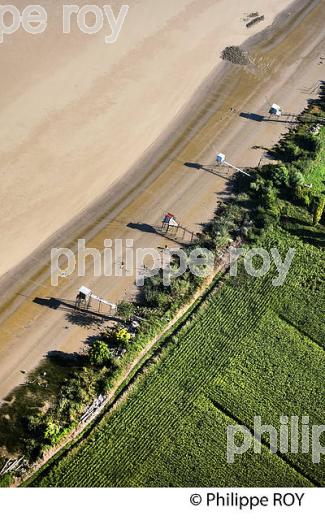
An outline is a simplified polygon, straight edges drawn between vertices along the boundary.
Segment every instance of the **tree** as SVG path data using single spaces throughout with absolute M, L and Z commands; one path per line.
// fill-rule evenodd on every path
M 286 142 L 281 143 L 277 150 L 278 152 L 279 158 L 283 160 L 285 162 L 292 162 L 300 158 L 301 157 L 303 152 L 297 144 L 289 140 L 284 141 Z
M 268 185 L 265 190 L 261 199 L 264 204 L 264 206 L 268 209 L 274 210 L 278 205 L 279 198 L 278 197 L 278 192 L 272 185 Z
M 302 130 L 297 132 L 295 136 L 295 143 L 302 149 L 312 154 L 316 154 L 319 150 L 320 148 L 320 144 L 316 136 L 314 136 L 302 129 Z
M 230 234 L 228 229 L 226 225 L 221 225 L 217 233 L 215 240 L 216 247 L 221 249 L 228 245 L 231 240 Z
M 262 193 L 263 190 L 265 186 L 265 179 L 260 176 L 257 176 L 255 180 L 250 184 L 250 188 L 257 193 Z
M 144 302 L 147 306 L 152 307 L 159 308 L 163 310 L 170 306 L 171 301 L 170 292 L 170 287 L 165 287 L 163 281 L 163 271 L 161 268 L 158 273 L 154 276 L 145 279 L 145 283 L 143 288 L 142 295 Z
M 308 208 L 310 205 L 310 196 L 309 189 L 300 185 L 299 185 L 295 187 L 294 192 L 295 197 L 297 200 L 297 201 L 301 203 Z
M 315 205 L 313 217 L 313 224 L 314 226 L 318 224 L 320 222 L 324 212 L 325 206 L 325 197 L 321 197 Z
M 157 292 L 152 292 L 151 296 L 149 291 L 147 294 L 147 302 L 153 307 L 160 308 L 158 309 L 164 310 L 168 310 L 166 309 L 170 307 L 171 302 L 171 298 L 169 294 L 162 292 L 155 291 Z
M 272 179 L 274 183 L 276 186 L 281 188 L 283 187 L 287 187 L 289 182 L 289 174 L 288 170 L 286 166 L 282 164 L 277 164 L 279 165 L 274 166 L 272 170 Z
M 305 180 L 303 175 L 300 171 L 293 167 L 292 167 L 289 174 L 289 183 L 291 187 L 295 189 L 298 186 L 302 186 L 305 184 Z
M 44 438 L 51 446 L 55 445 L 58 441 L 60 437 L 61 430 L 60 426 L 55 423 L 50 418 L 44 426 L 45 427 L 44 432 Z
M 121 301 L 117 306 L 117 312 L 118 316 L 119 316 L 125 320 L 130 320 L 134 314 L 135 312 L 134 305 L 130 302 L 125 301 Z
M 112 355 L 109 348 L 108 344 L 103 341 L 97 340 L 93 343 L 93 344 L 90 349 L 89 354 L 90 363 L 93 365 L 97 366 L 101 366 L 103 365 L 112 359 Z

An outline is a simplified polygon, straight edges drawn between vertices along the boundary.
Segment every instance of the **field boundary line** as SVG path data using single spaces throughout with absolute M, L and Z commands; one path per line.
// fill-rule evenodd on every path
M 323 346 L 319 343 L 313 338 L 305 331 L 302 330 L 298 325 L 293 322 L 288 318 L 284 316 L 280 313 L 281 314 L 276 313 L 277 316 L 289 326 L 294 329 L 300 334 L 306 337 L 307 338 L 319 348 L 323 353 L 325 349 L 325 346 Z
M 205 397 L 212 404 L 214 408 L 237 424 L 244 427 L 248 429 L 251 434 L 259 443 L 270 451 L 270 443 L 262 439 L 259 439 L 255 434 L 254 430 L 244 422 L 242 421 L 236 416 L 211 397 Z M 310 482 L 313 486 L 318 487 L 323 487 L 318 481 L 306 474 L 304 472 L 300 467 L 293 462 L 284 454 L 279 452 L 274 453 L 270 452 L 274 455 L 278 457 L 300 475 Z

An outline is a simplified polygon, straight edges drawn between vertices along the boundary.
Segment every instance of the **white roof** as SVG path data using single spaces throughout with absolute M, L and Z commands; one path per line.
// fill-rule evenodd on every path
M 273 103 L 271 107 L 272 109 L 277 110 L 281 110 L 281 107 L 278 105 L 274 103 Z
M 81 286 L 79 289 L 79 293 L 81 293 L 87 296 L 90 296 L 92 293 L 92 291 L 88 288 L 84 286 Z
M 217 162 L 224 162 L 225 160 L 225 155 L 222 153 L 218 153 L 216 158 Z
M 171 218 L 168 223 L 168 225 L 174 227 L 178 227 L 178 225 L 177 221 L 173 218 Z

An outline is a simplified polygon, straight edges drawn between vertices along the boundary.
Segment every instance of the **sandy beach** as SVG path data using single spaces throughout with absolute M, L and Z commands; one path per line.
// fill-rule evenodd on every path
M 96 35 L 84 35 L 73 23 L 71 35 L 62 34 L 61 10 L 63 2 L 46 2 L 49 24 L 45 34 L 32 36 L 21 31 L 6 37 L 0 48 L 0 64 L 5 73 L 0 86 L 1 105 L 0 114 L 1 193 L 0 220 L 1 251 L 0 276 L 16 266 L 54 233 L 91 204 L 121 178 L 151 145 L 188 102 L 202 82 L 220 61 L 220 53 L 226 45 L 240 43 L 272 22 L 276 14 L 291 2 L 287 1 L 244 0 L 240 2 L 221 0 L 131 0 L 129 12 L 117 42 L 107 46 L 103 39 L 108 27 Z M 266 16 L 264 22 L 247 30 L 243 17 L 253 11 L 257 11 Z M 19 0 L 15 4 L 21 8 L 27 3 Z M 115 2 L 116 12 L 122 2 Z
M 303 1 L 268 30 L 258 35 L 288 3 L 273 1 L 272 8 L 265 2 L 236 2 L 197 1 L 157 2 L 157 7 L 144 0 L 134 3 L 134 16 L 140 18 L 146 5 L 150 29 L 145 38 L 143 25 L 127 20 L 131 28 L 112 50 L 106 51 L 101 37 L 79 47 L 84 36 L 72 35 L 72 44 L 56 40 L 54 28 L 45 36 L 66 50 L 64 54 L 47 56 L 49 42 L 45 39 L 38 53 L 44 57 L 38 62 L 31 51 L 24 48 L 23 37 L 7 48 L 14 55 L 16 42 L 24 56 L 23 67 L 6 76 L 5 102 L 1 111 L 2 189 L 1 219 L 2 273 L 6 272 L 25 258 L 33 259 L 32 251 L 81 212 L 92 238 L 87 245 L 102 250 L 104 238 L 133 238 L 136 247 L 163 247 L 166 239 L 144 231 L 139 224 L 155 225 L 165 209 L 174 212 L 185 225 L 195 231 L 212 215 L 217 199 L 223 197 L 228 178 L 185 167 L 186 162 L 211 163 L 216 150 L 224 150 L 238 166 L 255 166 L 262 157 L 262 149 L 275 143 L 286 129 L 285 124 L 261 122 L 243 117 L 242 113 L 266 114 L 269 100 L 279 103 L 289 111 L 301 112 L 309 98 L 317 95 L 317 83 L 325 76 L 319 57 L 324 54 L 325 43 L 323 2 Z M 0 398 L 4 398 L 50 350 L 73 352 L 79 349 L 93 330 L 71 322 L 66 307 L 50 308 L 46 303 L 50 298 L 72 301 L 81 282 L 77 276 L 62 280 L 58 288 L 51 287 L 46 272 L 42 280 L 28 282 L 15 293 L 15 308 L 2 308 L 0 315 Z M 82 283 L 113 302 L 134 295 L 133 278 L 95 278 L 90 267 Z M 114 193 L 114 182 L 122 194 L 142 175 L 144 179 L 112 220 L 87 209 L 103 192 Z M 224 46 L 241 42 L 255 33 L 257 38 L 250 43 L 257 64 L 251 69 L 220 63 L 219 56 Z M 248 32 L 242 19 L 244 14 L 254 10 L 266 15 L 265 22 Z M 98 202 L 104 216 L 114 205 L 114 200 Z M 221 12 L 229 19 L 228 25 L 217 16 Z M 28 71 L 28 59 L 35 61 L 29 76 Z M 21 85 L 12 79 L 22 74 Z M 5 55 L 4 48 L 0 47 L 0 56 Z M 42 265 L 36 255 L 34 261 Z

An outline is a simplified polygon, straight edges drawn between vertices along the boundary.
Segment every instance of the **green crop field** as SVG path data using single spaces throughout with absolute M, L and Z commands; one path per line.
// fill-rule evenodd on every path
M 214 292 L 175 339 L 167 345 L 161 357 L 134 386 L 127 399 L 102 421 L 79 445 L 37 477 L 32 485 L 43 486 L 297 486 L 325 484 L 324 464 L 313 465 L 310 455 L 288 455 L 284 458 L 274 454 L 263 444 L 262 456 L 250 450 L 228 465 L 226 458 L 226 426 L 238 422 L 252 428 L 254 415 L 261 415 L 264 424 L 279 425 L 280 416 L 309 416 L 312 424 L 324 424 L 325 414 L 323 410 L 325 361 L 323 348 L 325 336 L 324 313 L 324 258 L 321 250 L 284 231 L 265 236 L 263 245 L 277 245 L 281 251 L 294 246 L 297 251 L 286 283 L 277 289 L 270 283 L 274 272 L 265 278 L 252 278 L 242 272 L 238 278 L 229 278 L 218 292 Z

